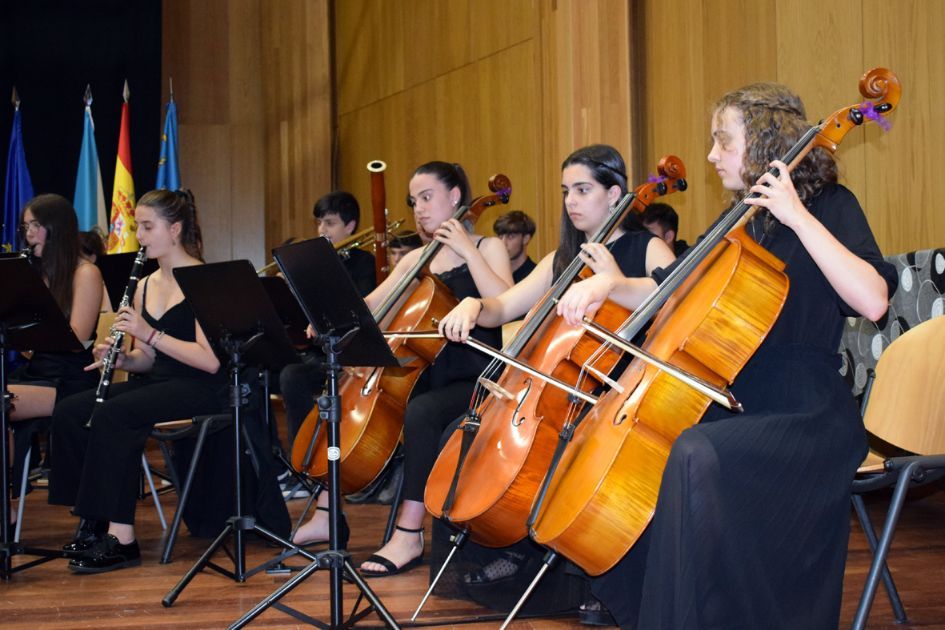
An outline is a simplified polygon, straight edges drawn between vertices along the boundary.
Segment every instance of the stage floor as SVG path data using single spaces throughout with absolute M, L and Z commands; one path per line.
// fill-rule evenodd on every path
M 75 575 L 68 570 L 66 560 L 58 559 L 13 575 L 11 581 L 0 585 L 0 624 L 5 628 L 144 628 L 161 627 L 214 628 L 227 627 L 288 578 L 258 573 L 240 585 L 212 571 L 197 575 L 172 608 L 163 608 L 161 600 L 210 542 L 182 534 L 169 565 L 158 564 L 163 534 L 151 499 L 140 501 L 137 511 L 137 532 L 142 551 L 142 566 L 98 575 Z M 913 627 L 945 629 L 945 494 L 940 490 L 911 500 L 904 510 L 889 562 Z M 38 489 L 27 497 L 23 543 L 36 547 L 56 548 L 71 539 L 76 521 L 64 508 L 46 505 L 46 492 Z M 425 565 L 398 577 L 370 580 L 369 584 L 398 621 L 407 621 L 428 586 L 429 566 Z M 346 505 L 345 509 L 353 530 L 349 549 L 356 565 L 377 549 L 389 508 L 379 505 Z M 846 576 L 841 627 L 850 626 L 869 564 L 869 554 L 858 524 L 853 524 Z M 283 599 L 285 603 L 323 621 L 329 621 L 329 594 L 328 573 L 320 570 Z M 449 621 L 490 613 L 467 601 L 432 597 L 420 620 L 451 628 Z M 870 619 L 869 628 L 896 628 L 885 592 L 880 586 Z M 302 624 L 283 613 L 270 608 L 253 622 L 254 627 L 293 628 Z M 575 617 L 521 620 L 513 628 L 582 628 Z M 250 535 L 247 550 L 247 567 L 252 567 L 273 556 L 275 550 Z M 353 585 L 344 584 L 346 611 L 358 593 Z M 175 496 L 171 494 L 162 497 L 169 520 L 174 510 Z M 884 505 L 874 500 L 870 505 L 875 519 L 881 522 Z M 306 503 L 303 499 L 290 502 L 290 513 L 295 517 Z M 377 616 L 365 618 L 358 627 L 380 627 Z M 476 628 L 498 628 L 498 621 L 465 626 Z M 216 562 L 231 569 L 232 564 L 220 553 Z M 15 566 L 30 560 L 28 556 L 16 556 Z

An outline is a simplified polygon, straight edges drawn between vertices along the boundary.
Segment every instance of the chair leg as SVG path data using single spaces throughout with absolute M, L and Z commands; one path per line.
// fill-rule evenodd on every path
M 162 564 L 170 563 L 170 557 L 174 547 L 182 518 L 189 496 L 195 474 L 210 425 L 210 420 L 205 420 L 201 424 L 183 487 L 180 491 L 178 505 L 173 518 L 172 524 L 165 543 L 160 562 Z M 180 485 L 175 487 L 180 489 Z
M 878 543 L 875 555 L 868 574 L 861 599 L 858 606 L 853 625 L 853 630 L 862 630 L 865 626 L 874 597 L 882 566 L 884 565 L 895 530 L 908 487 L 916 469 L 920 467 L 919 462 L 912 461 L 901 472 L 895 488 L 881 537 Z
M 888 563 L 882 562 L 882 579 L 896 619 L 898 623 L 902 624 L 908 621 L 903 605 L 896 586 L 888 568 Z M 862 496 L 854 493 L 851 497 L 858 519 L 871 551 L 875 555 L 878 544 L 873 525 L 865 506 Z
M 14 542 L 19 544 L 24 515 L 25 499 L 28 482 L 29 470 L 32 446 L 26 452 L 21 479 L 18 507 L 17 508 L 17 519 L 15 527 Z
M 145 454 L 142 451 L 141 459 L 143 474 L 148 484 L 163 531 L 167 529 L 167 524 L 161 503 L 157 493 L 150 467 L 147 461 Z

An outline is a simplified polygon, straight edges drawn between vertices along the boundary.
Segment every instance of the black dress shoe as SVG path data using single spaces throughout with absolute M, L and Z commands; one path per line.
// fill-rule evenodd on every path
M 73 540 L 74 541 L 62 546 L 63 553 L 68 556 L 76 556 L 82 554 L 90 549 L 105 536 L 108 528 L 108 522 L 95 520 L 81 519 Z
M 127 567 L 137 566 L 141 564 L 139 547 L 136 540 L 128 544 L 121 544 L 115 536 L 107 534 L 104 539 L 97 543 L 83 555 L 70 561 L 69 568 L 78 573 L 99 573 Z

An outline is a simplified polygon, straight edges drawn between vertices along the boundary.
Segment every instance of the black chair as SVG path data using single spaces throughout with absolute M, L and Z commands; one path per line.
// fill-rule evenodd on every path
M 868 431 L 890 449 L 907 455 L 878 457 L 874 451 L 860 469 L 852 487 L 852 502 L 874 556 L 852 627 L 859 630 L 865 626 L 880 577 L 884 581 L 897 621 L 902 624 L 908 620 L 886 563 L 898 519 L 909 489 L 945 478 L 945 317 L 937 317 L 916 326 L 893 341 L 879 358 L 874 379 L 864 395 L 864 422 Z M 878 539 L 864 504 L 863 494 L 890 487 L 894 488 L 881 535 Z

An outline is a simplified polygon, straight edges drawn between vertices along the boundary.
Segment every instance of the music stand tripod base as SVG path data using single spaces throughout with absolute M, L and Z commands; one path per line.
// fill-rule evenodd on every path
M 347 552 L 338 548 L 341 498 L 340 444 L 341 398 L 339 394 L 339 381 L 343 365 L 392 367 L 398 364 L 366 305 L 357 292 L 330 243 L 325 239 L 313 239 L 274 250 L 274 257 L 311 325 L 317 332 L 327 359 L 327 393 L 318 399 L 319 414 L 327 429 L 328 452 L 329 532 L 329 550 L 318 554 L 315 560 L 235 622 L 230 628 L 242 628 L 269 607 L 274 607 L 304 622 L 320 627 L 340 628 L 349 626 L 374 611 L 389 629 L 400 627 L 349 561 Z M 280 599 L 295 588 L 317 570 L 330 569 L 330 589 L 331 623 L 325 624 L 280 603 Z M 347 621 L 343 620 L 342 577 L 356 585 L 360 592 L 354 609 Z M 371 605 L 358 613 L 358 606 L 365 597 Z M 311 269 L 319 269 L 317 274 L 311 273 Z

